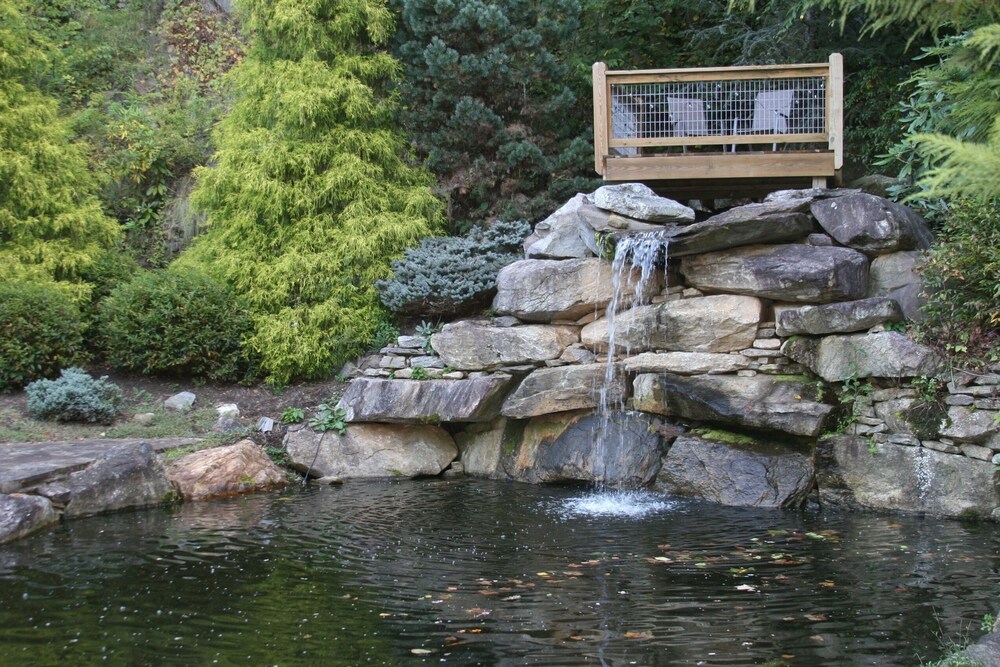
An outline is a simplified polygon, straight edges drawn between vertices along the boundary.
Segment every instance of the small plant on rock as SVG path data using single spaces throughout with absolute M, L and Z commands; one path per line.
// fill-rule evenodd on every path
M 309 420 L 308 425 L 315 430 L 323 432 L 333 430 L 342 436 L 346 431 L 347 425 L 345 420 L 346 412 L 340 408 L 331 403 L 323 403 L 319 405 L 316 414 Z
M 121 389 L 103 376 L 96 380 L 80 368 L 68 368 L 61 371 L 60 379 L 52 380 L 39 380 L 31 383 L 25 388 L 28 398 L 28 412 L 33 418 L 68 422 L 111 423 L 123 405 L 124 399 Z
M 422 367 L 414 367 L 411 371 L 410 379 L 417 380 L 426 380 L 430 377 L 426 369 Z
M 289 407 L 283 411 L 281 418 L 282 424 L 293 424 L 303 422 L 305 415 L 304 410 L 296 407 Z

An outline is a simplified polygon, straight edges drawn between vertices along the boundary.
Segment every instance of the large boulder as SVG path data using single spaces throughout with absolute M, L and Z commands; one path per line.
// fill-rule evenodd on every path
M 262 447 L 249 440 L 243 440 L 232 445 L 198 451 L 179 458 L 169 464 L 166 469 L 167 476 L 185 500 L 201 500 L 218 497 L 236 495 L 280 487 L 288 483 L 285 474 L 270 459 Z
M 618 364 L 588 364 L 539 369 L 529 374 L 506 400 L 501 411 L 504 416 L 512 418 L 524 418 L 559 412 L 599 407 L 603 401 L 608 406 L 618 405 L 623 399 L 625 392 L 625 381 Z
M 0 544 L 15 540 L 28 535 L 58 522 L 58 515 L 49 500 L 42 496 L 19 494 L 0 494 Z
M 749 377 L 715 375 L 711 376 L 686 376 L 665 373 L 638 375 L 634 382 L 633 404 L 634 409 L 661 415 L 761 429 L 780 431 L 794 435 L 814 437 L 820 433 L 833 407 L 817 400 L 817 388 L 814 383 L 776 376 L 760 375 Z
M 963 456 L 944 453 L 925 448 L 885 443 L 873 445 L 864 437 L 844 435 L 822 438 L 817 445 L 817 479 L 821 501 L 836 506 L 874 510 L 890 510 L 908 512 L 924 512 L 936 515 L 956 517 L 966 515 L 987 517 L 1000 503 L 992 463 Z
M 534 233 L 525 244 L 525 254 L 530 259 L 565 259 L 590 257 L 596 255 L 585 240 L 586 235 L 591 236 L 595 233 L 581 211 L 587 206 L 599 210 L 588 202 L 586 195 L 578 194 L 544 220 L 535 225 Z M 602 212 L 605 218 L 609 217 L 608 213 Z
M 776 333 L 783 337 L 800 334 L 817 335 L 861 331 L 885 322 L 895 322 L 901 320 L 903 315 L 899 305 L 892 299 L 881 297 L 875 297 L 860 300 L 812 306 L 792 307 L 776 307 Z
M 622 362 L 626 371 L 630 373 L 673 373 L 683 375 L 719 374 L 733 373 L 751 368 L 752 363 L 749 358 L 741 354 L 731 354 L 696 352 L 674 352 L 656 353 L 649 352 L 626 358 Z
M 922 281 L 916 269 L 927 259 L 924 251 L 902 251 L 878 256 L 870 264 L 868 297 L 885 297 L 893 299 L 899 304 L 906 319 L 918 321 L 924 317 L 920 310 L 926 301 L 922 293 Z
M 342 435 L 334 431 L 317 432 L 305 427 L 292 428 L 285 436 L 284 443 L 294 469 L 314 477 L 355 478 L 382 478 L 432 476 L 440 474 L 457 456 L 458 450 L 451 436 L 442 427 L 431 425 L 351 424 Z
M 813 202 L 811 206 L 812 214 L 827 233 L 840 243 L 870 255 L 874 255 L 902 250 L 917 250 L 929 248 L 933 236 L 925 221 L 908 207 L 862 192 L 858 192 L 835 198 Z
M 508 473 L 508 468 L 512 466 L 512 458 L 524 432 L 525 422 L 521 420 L 512 420 L 501 417 L 491 422 L 470 424 L 464 429 L 453 436 L 460 453 L 460 457 L 465 474 L 472 476 L 508 480 L 513 478 L 512 474 Z
M 419 380 L 364 377 L 353 379 L 337 405 L 345 412 L 345 422 L 425 423 L 490 421 L 498 416 L 505 397 L 512 387 L 513 377 L 506 374 L 496 374 L 488 376 L 458 380 Z
M 602 416 L 586 410 L 535 417 L 525 426 L 516 450 L 506 467 L 511 478 L 520 481 L 550 483 L 570 481 L 597 482 L 623 488 L 637 488 L 649 484 L 655 477 L 660 464 L 660 438 L 649 415 L 616 412 Z
M 800 506 L 813 485 L 813 465 L 809 456 L 783 444 L 763 442 L 731 434 L 722 434 L 719 440 L 708 439 L 714 435 L 710 433 L 705 437 L 686 435 L 678 437 L 663 460 L 656 483 L 656 488 L 670 494 L 693 497 L 731 506 L 772 507 L 772 508 Z
M 647 306 L 640 306 L 618 314 L 615 319 L 614 342 L 616 349 L 637 352 L 652 350 L 721 353 L 737 351 L 751 346 L 756 336 L 762 312 L 762 303 L 755 297 L 732 295 L 714 295 L 673 301 Z M 607 318 L 601 318 L 585 326 L 581 332 L 581 342 L 594 349 L 607 350 L 609 343 L 609 322 Z
M 862 253 L 846 248 L 813 246 L 801 244 L 771 246 L 752 246 L 682 258 L 680 269 L 690 285 L 704 291 L 724 292 L 751 295 L 778 301 L 818 303 L 859 299 L 865 296 L 868 285 L 868 260 Z
M 678 228 L 671 233 L 669 243 L 669 255 L 677 257 L 719 251 L 747 245 L 769 244 L 794 241 L 805 237 L 814 230 L 815 222 L 806 212 L 809 208 L 809 199 L 789 199 L 764 203 L 750 204 L 734 208 L 697 223 Z
M 864 334 L 832 335 L 819 338 L 804 337 L 788 339 L 781 348 L 785 355 L 808 368 L 828 382 L 839 382 L 851 378 L 877 377 L 892 378 L 935 376 L 945 368 L 945 361 L 929 347 L 916 343 L 904 335 L 896 332 L 880 332 Z
M 693 209 L 667 198 L 657 195 L 652 189 L 640 183 L 625 183 L 602 186 L 590 196 L 597 207 L 617 213 L 627 217 L 650 222 L 693 222 L 695 218 Z
M 557 359 L 569 345 L 578 342 L 579 335 L 575 327 L 561 326 L 533 325 L 510 327 L 496 327 L 473 321 L 460 321 L 446 326 L 431 337 L 431 345 L 448 366 L 454 369 L 470 371 L 485 370 L 494 370 L 507 366 L 527 364 L 540 364 L 546 361 Z
M 522 320 L 532 322 L 550 322 L 554 320 L 576 320 L 585 315 L 604 310 L 614 297 L 614 278 L 612 265 L 597 258 L 568 260 L 523 260 L 504 267 L 497 276 L 497 294 L 493 303 L 494 310 L 500 315 L 512 315 Z M 619 301 L 623 306 L 636 299 L 636 289 L 640 282 L 640 272 L 631 270 L 620 282 L 621 290 Z M 662 289 L 662 278 L 655 277 L 643 285 L 645 298 Z
M 980 444 L 986 444 L 1000 432 L 1000 421 L 998 421 L 998 412 L 993 410 L 981 410 L 963 406 L 953 406 L 948 409 L 947 418 L 942 422 L 939 434 L 958 442 Z
M 156 505 L 170 500 L 175 497 L 174 488 L 166 476 L 163 466 L 148 443 L 142 442 L 137 444 L 111 445 L 106 452 L 87 468 L 71 474 L 65 483 L 69 499 L 64 510 L 64 516 L 72 517 L 130 508 L 136 508 Z

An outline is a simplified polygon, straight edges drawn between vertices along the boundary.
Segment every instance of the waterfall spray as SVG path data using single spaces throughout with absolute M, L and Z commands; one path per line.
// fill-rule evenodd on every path
M 598 412 L 600 418 L 595 440 L 593 471 L 595 483 L 602 488 L 615 483 L 608 479 L 607 456 L 612 414 L 625 412 L 624 396 L 611 401 L 609 389 L 616 380 L 617 371 L 616 366 L 618 311 L 624 305 L 626 295 L 630 290 L 634 296 L 628 304 L 632 307 L 648 304 L 651 283 L 656 277 L 655 271 L 662 258 L 664 275 L 668 256 L 668 236 L 660 232 L 651 232 L 624 236 L 618 240 L 612 265 L 612 295 L 605 314 L 608 330 L 607 360 L 603 386 L 600 388 Z M 626 345 L 623 351 L 625 358 L 631 353 L 630 345 Z

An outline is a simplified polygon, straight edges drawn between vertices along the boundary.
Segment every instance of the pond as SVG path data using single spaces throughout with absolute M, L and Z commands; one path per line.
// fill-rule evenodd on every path
M 649 496 L 595 500 L 587 490 L 467 480 L 432 480 L 347 484 L 76 520 L 40 535 L 0 547 L 0 665 L 114 664 L 131 665 L 751 665 L 912 665 L 940 656 L 942 641 L 978 636 L 980 620 L 1000 602 L 1000 536 L 994 524 L 864 515 L 741 509 Z

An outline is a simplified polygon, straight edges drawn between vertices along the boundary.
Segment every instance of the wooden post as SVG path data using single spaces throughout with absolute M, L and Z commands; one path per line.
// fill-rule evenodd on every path
M 597 62 L 592 66 L 593 82 L 594 140 L 595 158 L 595 171 L 603 177 L 606 176 L 605 161 L 609 151 L 608 143 L 609 133 L 609 97 L 606 77 L 607 65 L 602 62 Z
M 843 58 L 840 53 L 832 53 L 829 60 L 828 98 L 829 102 L 827 111 L 828 115 L 829 142 L 834 154 L 834 169 L 838 171 L 843 167 L 844 157 L 844 139 L 843 135 L 844 127 L 843 114 L 844 108 L 843 85 L 844 81 Z

